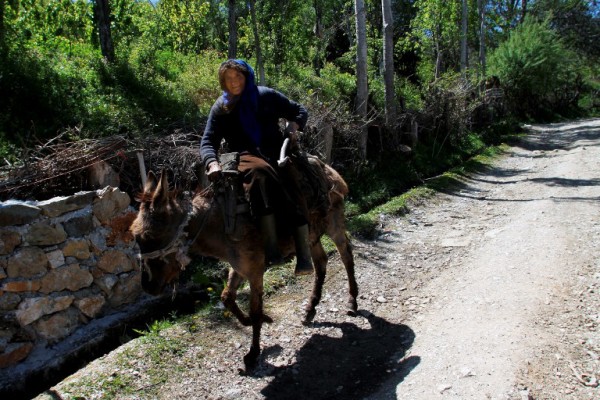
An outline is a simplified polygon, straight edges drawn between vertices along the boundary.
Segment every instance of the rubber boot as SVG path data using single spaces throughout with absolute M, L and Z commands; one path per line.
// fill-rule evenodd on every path
M 285 263 L 278 247 L 278 239 L 276 227 L 276 222 L 274 214 L 268 214 L 260 218 L 260 226 L 264 244 L 265 252 L 265 261 L 267 265 L 279 265 Z
M 314 268 L 309 243 L 309 229 L 307 224 L 300 226 L 296 229 L 294 236 L 296 251 L 296 260 L 295 275 L 304 275 L 313 274 Z

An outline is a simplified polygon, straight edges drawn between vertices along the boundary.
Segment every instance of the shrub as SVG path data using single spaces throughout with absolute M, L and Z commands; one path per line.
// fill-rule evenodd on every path
M 578 69 L 575 55 L 566 48 L 557 33 L 551 29 L 548 22 L 535 22 L 527 20 L 512 31 L 508 40 L 504 42 L 490 55 L 488 65 L 489 74 L 498 76 L 508 98 L 513 107 L 513 112 L 522 117 L 540 118 L 558 110 L 559 105 L 564 106 L 563 102 L 558 96 L 561 92 L 575 84 Z

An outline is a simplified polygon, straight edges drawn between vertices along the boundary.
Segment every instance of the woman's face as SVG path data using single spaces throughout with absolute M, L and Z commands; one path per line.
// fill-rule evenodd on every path
M 225 89 L 230 95 L 237 96 L 241 95 L 245 87 L 246 79 L 244 74 L 234 69 L 227 69 L 224 73 L 224 77 Z

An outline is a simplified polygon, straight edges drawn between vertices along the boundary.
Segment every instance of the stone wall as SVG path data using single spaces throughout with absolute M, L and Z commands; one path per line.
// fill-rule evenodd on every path
M 135 256 L 135 242 L 128 229 L 136 214 L 127 194 L 115 188 L 109 187 L 96 191 L 81 192 L 68 197 L 60 197 L 38 202 L 9 201 L 0 203 L 0 369 L 25 361 L 34 350 L 57 344 L 91 321 L 111 315 L 127 304 L 134 302 L 141 296 L 140 271 Z

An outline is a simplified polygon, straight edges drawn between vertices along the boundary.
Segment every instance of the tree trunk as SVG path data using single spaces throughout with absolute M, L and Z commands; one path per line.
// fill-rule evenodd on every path
M 313 5 L 315 12 L 315 25 L 314 32 L 316 40 L 316 49 L 315 54 L 313 60 L 313 67 L 316 76 L 320 77 L 320 71 L 323 67 L 323 63 L 322 59 L 323 55 L 324 37 L 323 39 L 322 17 L 323 13 L 321 0 L 313 0 Z
M 4 42 L 4 16 L 5 4 L 5 0 L 0 0 L 0 46 L 3 46 Z
M 109 62 L 114 62 L 114 49 L 111 35 L 110 22 L 110 13 L 109 0 L 94 0 L 94 13 L 99 36 L 101 51 L 104 58 Z
M 527 12 L 527 0 L 522 0 L 521 24 L 522 23 L 525 21 L 525 20 Z
M 396 122 L 396 105 L 395 96 L 394 73 L 394 64 L 393 19 L 390 0 L 382 0 L 383 38 L 384 80 L 385 102 L 385 113 L 386 125 L 391 128 Z
M 466 80 L 466 76 L 468 64 L 467 41 L 468 14 L 467 0 L 462 0 L 462 17 L 461 42 L 460 46 L 461 52 L 461 72 L 462 78 Z
M 366 159 L 367 151 L 367 139 L 368 131 L 366 126 L 367 112 L 368 89 L 367 66 L 366 19 L 366 12 L 364 0 L 355 0 L 356 35 L 357 45 L 356 71 L 357 89 L 355 108 L 357 114 L 365 123 L 359 135 L 359 153 L 362 160 Z
M 443 57 L 441 47 L 440 49 L 440 44 L 438 39 L 434 36 L 434 44 L 436 57 L 435 64 L 435 69 L 434 76 L 435 80 L 439 79 L 443 71 L 442 70 Z
M 255 11 L 256 1 L 254 0 L 250 0 L 250 7 L 252 24 L 255 44 L 255 48 L 257 60 L 257 67 L 259 75 L 259 81 L 258 81 L 260 85 L 265 85 L 265 81 L 264 62 L 262 56 L 262 49 L 260 43 L 260 39 L 258 31 L 258 25 L 256 17 L 256 9 Z
M 486 59 L 485 36 L 485 12 L 486 0 L 478 0 L 479 18 L 480 23 L 479 38 L 479 60 L 481 68 L 481 75 L 483 81 L 486 76 Z
M 228 0 L 228 28 L 229 32 L 228 47 L 228 59 L 235 59 L 237 56 L 237 33 L 236 12 L 235 8 L 236 8 L 235 0 Z

